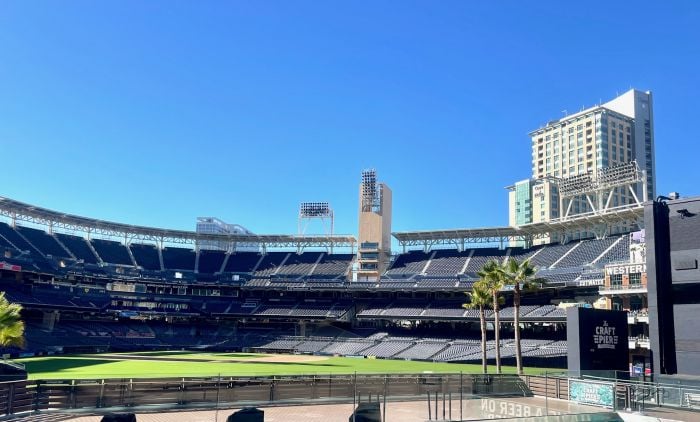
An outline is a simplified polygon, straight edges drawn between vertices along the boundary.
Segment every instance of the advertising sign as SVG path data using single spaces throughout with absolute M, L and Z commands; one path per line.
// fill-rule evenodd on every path
M 629 372 L 628 330 L 627 313 L 622 311 L 615 311 L 580 308 L 567 309 L 567 317 L 568 369 L 578 376 L 588 373 L 598 376 L 615 376 L 616 371 Z
M 638 263 L 636 264 L 625 264 L 607 265 L 605 268 L 606 273 L 609 275 L 621 275 L 639 273 L 647 273 L 647 268 L 646 263 Z
M 613 407 L 614 393 L 614 388 L 613 384 L 605 383 L 580 381 L 578 380 L 569 380 L 569 392 L 570 400 L 578 403 L 602 406 L 611 408 Z

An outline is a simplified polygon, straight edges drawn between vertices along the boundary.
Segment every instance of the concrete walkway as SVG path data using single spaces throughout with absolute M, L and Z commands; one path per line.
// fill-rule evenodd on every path
M 580 405 L 560 400 L 535 397 L 521 398 L 495 399 L 491 398 L 465 400 L 460 416 L 459 401 L 453 401 L 452 406 L 444 406 L 439 400 L 436 413 L 435 403 L 431 402 L 429 415 L 427 401 L 397 402 L 387 402 L 385 422 L 423 422 L 427 420 L 460 420 L 498 419 L 513 417 L 539 416 L 578 413 L 594 413 L 603 412 L 601 408 Z M 328 404 L 326 405 L 313 405 L 270 407 L 260 407 L 265 413 L 265 422 L 347 422 L 353 410 L 353 404 Z M 228 416 L 238 409 L 183 411 L 159 413 L 137 413 L 137 422 L 225 422 Z M 101 416 L 89 415 L 91 416 L 76 416 L 65 420 L 73 422 L 100 422 Z

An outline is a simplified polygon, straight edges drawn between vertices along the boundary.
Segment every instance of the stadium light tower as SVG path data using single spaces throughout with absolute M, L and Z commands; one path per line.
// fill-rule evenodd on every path
M 638 164 L 634 161 L 600 169 L 595 176 L 590 172 L 557 180 L 560 200 L 560 209 L 562 213 L 562 220 L 569 218 L 573 202 L 577 198 L 584 198 L 594 215 L 605 214 L 619 208 L 640 207 L 648 198 L 645 170 L 639 170 Z M 615 207 L 610 206 L 615 193 L 628 190 L 635 202 Z M 636 190 L 637 186 L 641 186 L 641 198 L 638 197 Z
M 376 281 L 388 265 L 391 249 L 392 190 L 385 184 L 377 181 L 376 169 L 362 171 L 362 179 L 359 191 L 359 234 L 358 238 L 359 244 L 357 260 L 358 266 L 355 276 L 359 279 Z
M 299 207 L 298 222 L 298 235 L 304 235 L 308 226 L 312 221 L 316 220 L 320 221 L 324 229 L 323 234 L 332 236 L 334 231 L 334 212 L 328 202 L 302 202 Z

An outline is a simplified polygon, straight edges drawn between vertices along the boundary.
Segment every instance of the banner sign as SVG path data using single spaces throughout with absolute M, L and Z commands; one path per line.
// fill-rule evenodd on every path
M 580 308 L 568 308 L 567 313 L 567 364 L 569 371 L 579 377 L 584 374 L 595 375 L 600 377 L 613 376 L 615 371 L 629 371 L 628 312 L 620 311 Z
M 1 262 L 0 263 L 0 270 L 6 270 L 18 272 L 21 271 L 21 266 L 12 264 L 9 264 L 3 261 Z
M 611 275 L 621 275 L 639 273 L 647 273 L 646 263 L 639 263 L 637 264 L 627 264 L 607 265 L 605 268 L 606 274 Z
M 614 385 L 612 384 L 595 382 L 596 383 L 577 380 L 569 380 L 569 394 L 570 400 L 578 403 L 602 406 L 606 407 L 613 408 L 614 392 Z

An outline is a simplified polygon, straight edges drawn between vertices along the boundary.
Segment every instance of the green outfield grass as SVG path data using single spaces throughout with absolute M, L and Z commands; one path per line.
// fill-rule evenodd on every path
M 131 359 L 126 355 L 94 355 L 54 356 L 19 359 L 25 365 L 31 379 L 83 379 L 106 378 L 144 378 L 167 377 L 226 376 L 311 375 L 366 373 L 424 373 L 428 372 L 443 373 L 481 373 L 481 366 L 476 364 L 438 363 L 414 361 L 334 357 L 312 362 L 258 362 L 246 360 L 268 355 L 241 353 L 158 352 L 149 354 L 160 359 L 174 358 L 182 361 L 160 360 L 156 361 Z M 526 374 L 539 374 L 546 370 L 539 368 L 525 368 Z M 504 367 L 504 373 L 515 373 L 515 367 Z M 210 362 L 189 361 L 193 359 L 212 359 Z M 489 367 L 489 373 L 495 373 L 495 368 Z M 145 355 L 140 352 L 132 355 Z

